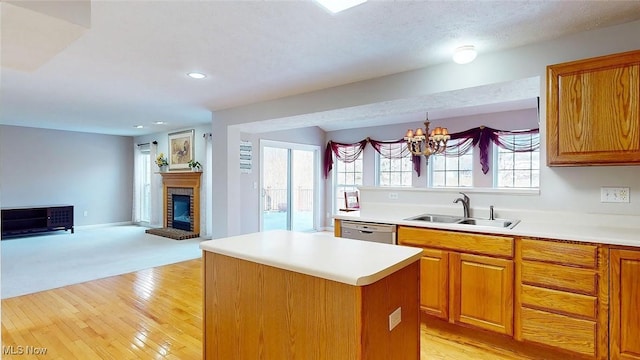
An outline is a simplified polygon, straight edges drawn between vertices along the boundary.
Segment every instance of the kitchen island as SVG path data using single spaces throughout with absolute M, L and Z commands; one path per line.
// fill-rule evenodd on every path
M 392 358 L 419 359 L 419 261 L 422 249 L 338 238 L 324 234 L 300 233 L 278 230 L 243 235 L 203 242 L 200 246 L 204 256 L 204 359 L 388 359 Z

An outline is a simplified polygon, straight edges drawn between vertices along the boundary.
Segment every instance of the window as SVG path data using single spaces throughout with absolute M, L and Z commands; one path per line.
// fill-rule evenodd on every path
M 151 156 L 149 144 L 139 144 L 135 146 L 134 155 L 134 175 L 133 202 L 133 221 L 136 223 L 150 223 L 151 195 Z
M 494 187 L 501 188 L 539 188 L 539 149 L 525 152 L 516 152 L 504 149 L 494 144 Z M 517 135 L 502 135 L 509 143 L 527 144 L 532 148 L 532 144 L 539 143 L 539 134 L 519 134 Z
M 336 211 L 341 208 L 343 208 L 345 203 L 344 196 L 344 191 L 356 191 L 358 186 L 363 185 L 363 157 L 361 152 L 355 161 L 349 163 L 336 159 L 335 164 L 334 171 L 334 210 Z M 344 151 L 351 151 L 348 148 Z M 354 152 L 356 147 L 352 147 Z
M 141 212 L 140 217 L 140 221 L 146 222 L 150 222 L 150 217 L 151 179 L 151 162 L 150 151 L 142 151 L 141 163 L 144 170 L 142 174 L 141 195 L 141 199 L 140 208 Z
M 457 154 L 450 152 L 446 155 L 442 154 L 430 156 L 428 160 L 430 169 L 431 179 L 431 187 L 469 187 L 473 186 L 473 147 L 464 154 Z
M 378 161 L 377 166 L 377 184 L 380 186 L 412 186 L 412 161 L 411 154 L 408 150 L 403 152 L 403 148 L 406 148 L 406 143 L 396 143 L 394 144 L 384 144 L 380 146 L 384 148 L 384 153 L 403 153 L 403 157 L 389 159 L 377 153 L 376 157 Z

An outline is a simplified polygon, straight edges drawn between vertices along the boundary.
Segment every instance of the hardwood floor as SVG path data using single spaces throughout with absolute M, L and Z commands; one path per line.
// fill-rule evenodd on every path
M 3 359 L 161 359 L 200 359 L 202 355 L 202 277 L 201 260 L 197 259 L 51 290 L 2 300 L 2 325 Z M 45 356 L 18 356 L 20 350 L 26 353 L 30 346 L 47 352 Z M 14 351 L 15 356 L 8 355 L 7 351 Z
M 3 359 L 39 359 L 58 360 L 81 359 L 202 359 L 202 260 L 195 260 L 169 265 L 13 298 L 2 300 L 2 325 Z M 543 359 L 530 354 L 522 354 L 515 350 L 507 350 L 466 338 L 463 333 L 453 333 L 446 323 L 437 322 L 428 326 L 423 323 L 421 330 L 421 359 L 438 360 L 500 360 Z

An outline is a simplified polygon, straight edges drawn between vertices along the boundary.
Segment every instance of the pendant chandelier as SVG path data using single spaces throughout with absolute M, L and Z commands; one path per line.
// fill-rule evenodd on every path
M 415 130 L 409 129 L 404 138 L 406 140 L 408 148 L 412 154 L 417 156 L 424 155 L 428 163 L 428 157 L 433 154 L 438 154 L 444 152 L 446 148 L 447 142 L 450 138 L 447 128 L 437 127 L 429 133 L 429 127 L 428 112 L 424 124 L 426 129 L 419 128 Z

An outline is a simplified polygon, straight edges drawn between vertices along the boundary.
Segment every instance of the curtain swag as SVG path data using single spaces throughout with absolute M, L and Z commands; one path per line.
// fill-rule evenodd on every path
M 520 137 L 515 135 L 539 135 L 539 128 L 520 130 L 499 130 L 484 126 L 480 126 L 462 132 L 450 134 L 451 138 L 443 155 L 451 157 L 458 156 L 465 154 L 473 147 L 478 146 L 480 150 L 480 161 L 483 173 L 486 174 L 489 170 L 488 150 L 491 142 L 504 149 L 515 152 L 530 152 L 540 149 L 540 136 Z M 355 161 L 364 149 L 367 143 L 371 144 L 375 151 L 385 158 L 392 159 L 405 157 L 409 151 L 406 145 L 399 148 L 385 145 L 398 144 L 404 144 L 405 140 L 401 139 L 392 141 L 380 141 L 367 138 L 355 143 L 341 143 L 329 141 L 325 150 L 323 165 L 324 175 L 326 180 L 333 166 L 333 155 L 341 161 L 349 163 Z M 420 156 L 411 155 L 414 170 L 419 177 L 421 173 Z

